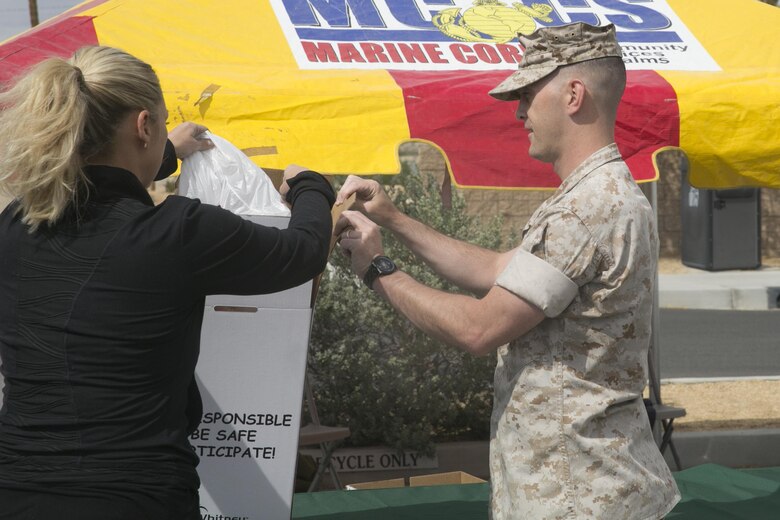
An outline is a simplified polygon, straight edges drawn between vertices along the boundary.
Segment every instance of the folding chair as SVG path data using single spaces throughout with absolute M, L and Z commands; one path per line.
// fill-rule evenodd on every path
M 661 404 L 654 405 L 657 419 L 661 421 L 663 433 L 659 449 L 663 455 L 667 446 L 670 448 L 675 463 L 678 470 L 682 469 L 678 453 L 672 441 L 673 423 L 675 418 L 686 416 L 685 408 L 669 406 Z
M 307 373 L 304 386 L 306 407 L 308 410 L 311 422 L 301 427 L 299 435 L 299 447 L 318 445 L 322 454 L 317 470 L 307 492 L 315 491 L 319 486 L 322 475 L 326 470 L 330 471 L 332 481 L 336 489 L 343 489 L 342 485 L 336 469 L 332 463 L 332 453 L 342 440 L 350 436 L 351 432 L 348 427 L 333 427 L 322 425 L 320 422 L 309 380 Z
M 668 446 L 671 451 L 677 470 L 681 470 L 682 468 L 679 456 L 672 439 L 675 419 L 686 415 L 686 408 L 669 406 L 662 403 L 660 393 L 660 381 L 656 378 L 654 366 L 651 354 L 648 366 L 650 385 L 650 399 L 645 399 L 645 404 L 648 409 L 648 414 L 651 418 L 651 428 L 655 427 L 655 420 L 660 421 L 661 427 L 661 433 L 659 445 L 659 450 L 663 454 Z

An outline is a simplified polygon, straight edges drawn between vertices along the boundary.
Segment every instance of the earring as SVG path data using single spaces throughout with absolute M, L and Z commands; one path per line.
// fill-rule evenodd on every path
M 146 149 L 148 147 L 148 143 L 144 142 L 144 148 Z

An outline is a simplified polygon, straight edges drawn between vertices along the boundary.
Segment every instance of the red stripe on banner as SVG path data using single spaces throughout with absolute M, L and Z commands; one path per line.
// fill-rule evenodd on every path
M 436 72 L 390 71 L 391 75 L 403 91 L 411 138 L 430 141 L 441 148 L 449 160 L 455 181 L 458 185 L 473 187 L 555 187 L 560 182 L 550 166 L 530 158 L 528 152 L 529 143 L 527 134 L 515 117 L 516 104 L 494 100 L 487 92 L 507 77 L 508 72 L 470 72 L 458 71 Z
M 62 18 L 30 30 L 0 46 L 0 84 L 5 84 L 22 73 L 31 66 L 49 57 L 69 57 L 79 48 L 86 45 L 93 45 L 98 44 L 98 38 L 91 17 L 80 16 Z
M 529 140 L 521 125 L 515 118 L 516 103 L 496 101 L 486 93 L 508 76 L 508 72 L 430 72 L 388 71 L 403 91 L 411 138 L 431 141 L 441 148 L 449 160 L 455 182 L 465 187 L 530 188 L 554 188 L 561 183 L 550 165 L 531 158 L 528 154 Z M 654 151 L 665 146 L 679 146 L 679 116 L 674 89 L 661 77 L 653 71 L 629 71 L 627 88 L 618 112 L 616 141 L 636 180 L 654 179 L 655 172 L 651 159 Z
M 615 134 L 617 144 L 636 180 L 653 180 L 656 175 L 652 160 L 653 154 L 660 148 L 667 146 L 679 147 L 680 121 L 679 107 L 674 89 L 664 78 L 654 71 L 628 71 L 626 89 L 618 110 Z

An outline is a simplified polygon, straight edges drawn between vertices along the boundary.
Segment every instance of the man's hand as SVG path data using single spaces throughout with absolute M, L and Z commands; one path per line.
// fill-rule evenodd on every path
M 375 257 L 383 254 L 382 240 L 379 227 L 360 212 L 347 210 L 342 213 L 334 228 L 334 235 L 339 236 L 340 244 L 343 251 L 350 259 L 353 272 L 362 280 L 371 262 Z
M 197 137 L 207 131 L 207 127 L 190 122 L 184 122 L 172 129 L 168 134 L 168 138 L 174 146 L 178 158 L 183 159 L 197 151 L 202 151 L 210 149 L 214 147 L 213 141 L 205 138 L 201 139 Z
M 392 202 L 378 182 L 351 175 L 347 179 L 337 195 L 336 201 L 336 205 L 342 204 L 348 197 L 354 193 L 356 194 L 356 199 L 353 208 L 357 209 L 381 226 L 387 227 L 393 215 L 398 212 Z

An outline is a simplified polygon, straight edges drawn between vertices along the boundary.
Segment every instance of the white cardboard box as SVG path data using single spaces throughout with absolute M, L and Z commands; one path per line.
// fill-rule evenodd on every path
M 298 287 L 270 295 L 244 296 L 219 295 L 207 297 L 201 337 L 201 349 L 196 375 L 203 400 L 204 414 L 198 430 L 190 439 L 199 457 L 201 518 L 240 518 L 244 520 L 290 519 L 308 344 L 312 315 L 311 303 L 312 281 Z M 285 217 L 246 217 L 254 222 L 284 228 L 289 219 Z

